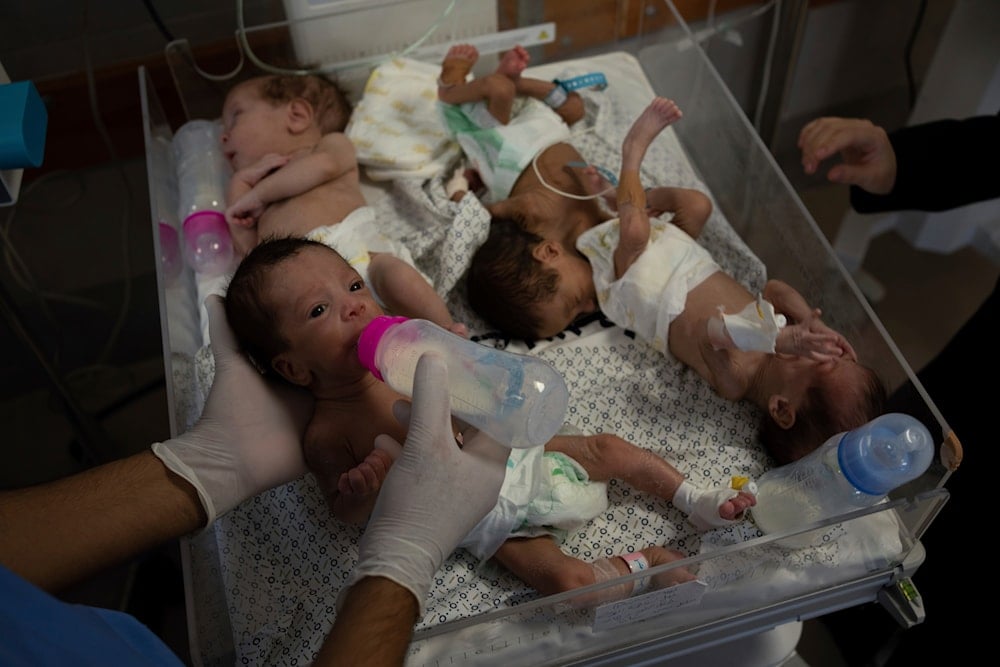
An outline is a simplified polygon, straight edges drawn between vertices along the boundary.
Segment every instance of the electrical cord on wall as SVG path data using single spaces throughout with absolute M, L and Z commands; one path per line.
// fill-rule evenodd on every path
M 174 41 L 174 37 L 170 30 L 166 26 L 152 2 L 152 0 L 143 0 L 143 3 L 151 19 L 168 43 Z
M 127 176 L 115 149 L 109 133 L 101 117 L 92 60 L 85 26 L 83 43 L 89 104 L 92 118 L 107 149 L 112 162 L 121 180 L 124 196 L 122 203 L 121 245 L 124 273 L 122 303 L 117 317 L 103 349 L 98 357 L 98 363 L 102 364 L 107 362 L 119 338 L 130 308 L 132 292 L 132 275 L 129 247 L 130 212 L 134 198 Z
M 99 302 L 69 294 L 45 290 L 38 285 L 28 265 L 16 248 L 11 238 L 11 231 L 15 216 L 21 206 L 26 206 L 30 193 L 43 184 L 55 179 L 70 176 L 74 177 L 78 188 L 69 199 L 55 204 L 60 208 L 69 208 L 81 200 L 87 191 L 79 174 L 62 170 L 57 170 L 43 175 L 33 181 L 25 188 L 18 206 L 12 207 L 0 229 L 0 243 L 2 247 L 4 260 L 14 282 L 23 290 L 33 296 L 41 311 L 57 331 L 62 330 L 48 305 L 49 301 L 63 302 L 101 310 L 105 307 Z M 90 110 L 94 123 L 121 180 L 124 194 L 122 205 L 122 249 L 124 280 L 122 303 L 105 344 L 96 361 L 99 365 L 106 363 L 118 340 L 130 307 L 132 288 L 130 255 L 128 251 L 130 212 L 134 198 L 132 190 L 100 113 L 93 67 L 86 27 L 87 7 L 85 7 L 83 38 L 84 62 Z M 58 362 L 58 350 L 51 355 L 54 362 Z
M 53 180 L 70 177 L 74 177 L 78 189 L 65 201 L 59 201 L 54 204 L 49 199 L 45 203 L 55 208 L 70 208 L 83 197 L 85 189 L 79 174 L 65 170 L 57 170 L 47 173 L 32 181 L 22 190 L 18 205 L 10 208 L 0 228 L 0 243 L 3 259 L 12 280 L 19 288 L 33 297 L 39 309 L 54 329 L 58 329 L 57 322 L 49 306 L 50 301 L 64 302 L 100 310 L 101 305 L 93 300 L 43 289 L 36 282 L 28 264 L 18 251 L 11 237 L 11 232 L 16 214 L 21 207 L 30 208 L 31 197 L 33 192 L 42 185 Z M 56 349 L 52 357 L 59 355 Z
M 129 252 L 130 213 L 135 197 L 100 112 L 88 34 L 89 6 L 84 5 L 83 53 L 91 115 L 99 135 L 108 151 L 112 164 L 121 180 L 121 236 L 122 266 L 124 273 L 121 303 L 102 348 L 92 362 L 64 373 L 59 368 L 64 328 L 50 307 L 50 302 L 63 302 L 104 311 L 107 305 L 97 301 L 43 289 L 38 284 L 28 264 L 13 242 L 11 233 L 16 214 L 38 205 L 33 200 L 38 188 L 55 180 L 71 177 L 77 188 L 68 195 L 57 201 L 46 200 L 47 207 L 72 208 L 84 198 L 86 187 L 79 173 L 60 170 L 44 174 L 27 185 L 17 206 L 12 207 L 0 227 L 0 246 L 3 258 L 15 284 L 31 296 L 57 336 L 54 350 L 44 350 L 25 325 L 20 315 L 12 305 L 4 311 L 14 331 L 36 358 L 49 380 L 52 388 L 61 399 L 70 423 L 77 435 L 77 441 L 89 464 L 101 463 L 117 455 L 111 440 L 98 421 L 80 406 L 76 392 L 69 386 L 84 384 L 88 398 L 97 395 L 92 389 L 96 383 L 107 378 L 109 370 L 115 375 L 103 384 L 112 391 L 116 410 L 127 398 L 121 398 L 129 386 L 137 384 L 132 377 L 122 378 L 121 373 L 132 375 L 130 371 L 109 365 L 109 361 L 117 346 L 130 309 L 132 296 L 132 270 Z M 149 390 L 144 386 L 131 396 L 145 394 Z

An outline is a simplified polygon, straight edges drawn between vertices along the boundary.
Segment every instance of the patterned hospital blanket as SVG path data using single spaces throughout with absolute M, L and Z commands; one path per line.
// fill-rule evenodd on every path
M 472 195 L 457 203 L 447 201 L 441 173 L 425 178 L 421 172 L 411 178 L 396 178 L 382 199 L 373 203 L 387 233 L 406 242 L 417 262 L 457 314 L 483 342 L 541 356 L 563 373 L 571 393 L 568 420 L 584 432 L 611 431 L 661 455 L 701 486 L 727 484 L 732 475 L 759 476 L 769 465 L 768 457 L 756 443 L 757 411 L 752 405 L 721 400 L 695 372 L 659 354 L 627 332 L 600 318 L 528 349 L 523 342 L 503 340 L 488 330 L 466 305 L 460 281 L 473 252 L 486 236 L 490 217 Z M 338 590 L 355 562 L 360 531 L 332 519 L 310 475 L 251 500 L 219 519 L 208 532 L 188 542 L 202 658 L 234 652 L 237 660 L 256 664 L 301 664 L 310 660 L 330 623 Z M 673 506 L 613 480 L 609 485 L 609 510 L 570 536 L 562 546 L 567 553 L 588 561 L 656 544 L 668 545 L 690 555 L 760 535 L 750 522 L 699 534 Z M 588 161 L 617 171 L 624 132 L 654 95 L 635 59 L 618 52 L 542 70 L 545 76 L 570 76 L 596 70 L 607 72 L 610 85 L 605 91 L 584 91 L 588 118 L 575 128 L 573 142 Z M 536 598 L 538 594 L 505 571 L 478 562 L 460 549 L 439 570 L 420 630 Z M 765 269 L 718 212 L 713 214 L 700 239 L 723 268 L 753 291 L 760 290 L 766 278 Z M 642 176 L 645 184 L 669 184 L 705 190 L 671 128 L 648 150 Z M 180 398 L 181 424 L 193 424 L 212 380 L 212 358 L 205 347 L 189 362 L 175 363 L 177 385 L 192 389 Z M 791 551 L 784 558 L 789 567 L 839 559 L 835 539 L 821 555 Z M 404 94 L 420 98 L 418 82 L 411 81 Z M 433 87 L 436 67 L 423 84 Z M 371 105 L 360 105 L 365 112 L 378 113 Z M 445 155 L 444 151 L 429 150 L 425 155 Z

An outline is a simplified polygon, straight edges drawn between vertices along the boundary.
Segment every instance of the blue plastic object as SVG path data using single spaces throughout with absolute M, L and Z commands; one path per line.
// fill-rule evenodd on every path
M 934 442 L 926 427 L 914 417 L 900 413 L 888 413 L 850 431 L 834 435 L 818 448 L 796 461 L 767 471 L 757 481 L 756 504 L 750 511 L 759 528 L 766 534 L 783 531 L 880 503 L 888 492 L 920 476 L 929 466 L 934 456 Z
M 41 166 L 43 160 L 48 117 L 47 110 L 37 90 L 31 81 L 0 84 L 0 169 L 12 169 Z
M 933 457 L 934 449 L 933 441 L 923 425 L 911 416 L 899 413 L 888 413 L 859 428 L 845 434 L 838 446 L 838 461 L 845 477 L 855 488 L 870 495 L 881 496 L 922 474 L 929 466 Z
M 597 90 L 602 90 L 607 87 L 607 80 L 604 74 L 600 72 L 594 72 L 562 80 L 557 79 L 552 81 L 567 91 L 577 90 L 583 88 L 591 87 Z

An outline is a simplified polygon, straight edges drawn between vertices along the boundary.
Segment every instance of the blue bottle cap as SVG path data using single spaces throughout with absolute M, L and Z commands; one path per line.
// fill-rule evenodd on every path
M 924 425 L 912 416 L 901 413 L 887 413 L 852 431 L 845 433 L 838 446 L 838 461 L 846 479 L 860 491 L 869 495 L 882 496 L 897 487 L 919 476 L 928 468 L 933 457 L 934 447 L 932 438 Z

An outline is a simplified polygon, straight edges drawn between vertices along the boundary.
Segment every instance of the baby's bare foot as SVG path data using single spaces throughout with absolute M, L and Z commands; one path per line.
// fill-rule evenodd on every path
M 497 68 L 497 72 L 503 74 L 513 80 L 518 79 L 526 68 L 530 60 L 530 56 L 527 50 L 521 45 L 516 45 L 504 53 Z
M 656 97 L 635 121 L 631 127 L 623 143 L 623 169 L 638 169 L 646 150 L 659 133 L 668 126 L 681 118 L 683 114 L 675 102 L 666 98 Z
M 450 47 L 443 61 L 440 83 L 446 86 L 456 85 L 465 82 L 466 78 L 478 59 L 478 50 L 472 44 L 457 44 Z

